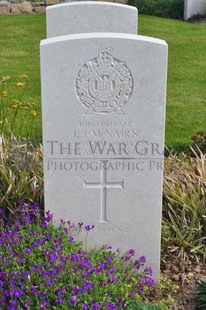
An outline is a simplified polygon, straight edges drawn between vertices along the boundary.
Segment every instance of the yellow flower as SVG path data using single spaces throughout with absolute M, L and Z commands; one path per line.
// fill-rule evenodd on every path
M 144 286 L 143 291 L 145 293 L 150 289 L 146 286 Z
M 15 104 L 11 106 L 11 108 L 15 108 L 14 109 L 18 107 L 18 104 Z
M 8 97 L 8 92 L 7 91 L 3 91 L 2 96 L 4 97 Z
M 28 109 L 28 106 L 24 106 L 23 109 L 26 110 Z
M 19 82 L 15 84 L 17 85 L 15 86 L 21 87 L 25 86 L 25 82 Z
M 37 112 L 33 110 L 31 112 L 34 117 L 37 115 Z
M 33 107 L 37 105 L 34 103 L 27 103 L 28 107 Z
M 10 76 L 3 76 L 2 78 L 2 82 L 8 81 L 10 78 Z
M 25 74 L 21 75 L 21 78 L 27 78 L 29 77 Z

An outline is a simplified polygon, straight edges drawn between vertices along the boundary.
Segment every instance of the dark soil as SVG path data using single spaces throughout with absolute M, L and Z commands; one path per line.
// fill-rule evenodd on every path
M 202 17 L 196 16 L 198 17 L 194 17 L 189 20 L 188 21 L 188 22 L 196 24 L 205 24 L 206 22 L 206 17 L 204 16 L 205 17 L 200 16 Z
M 197 292 L 198 284 L 202 281 L 206 281 L 206 264 L 202 261 L 193 258 L 189 259 L 187 258 L 187 262 L 184 263 L 184 267 L 180 265 L 180 258 L 175 255 L 163 255 L 161 271 L 163 276 L 171 279 L 173 284 L 177 284 L 179 286 L 179 290 L 172 296 L 175 300 L 175 303 L 168 309 L 175 310 L 195 310 L 195 293 Z

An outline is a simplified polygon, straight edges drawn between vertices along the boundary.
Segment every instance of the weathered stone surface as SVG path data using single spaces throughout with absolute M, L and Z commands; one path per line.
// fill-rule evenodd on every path
M 75 222 L 82 222 L 86 225 L 95 225 L 94 231 L 87 236 L 87 246 L 100 246 L 109 243 L 115 251 L 119 247 L 123 252 L 129 249 L 135 249 L 138 256 L 145 255 L 147 259 L 147 264 L 152 266 L 156 277 L 159 275 L 161 228 L 162 185 L 163 172 L 162 167 L 164 144 L 165 105 L 167 54 L 167 46 L 164 41 L 130 34 L 110 33 L 91 33 L 70 35 L 52 38 L 42 41 L 41 46 L 41 71 L 43 126 L 45 199 L 45 207 L 54 214 L 54 220 L 58 223 L 61 218 Z M 86 239 L 84 234 L 81 239 Z
M 74 2 L 51 6 L 47 8 L 47 37 L 53 37 L 63 35 L 79 33 L 106 32 L 113 32 L 137 34 L 137 20 L 138 18 L 137 9 L 131 6 L 124 5 L 111 3 L 90 1 L 82 1 L 80 2 Z
M 41 1 L 42 2 L 33 2 L 32 5 L 35 9 L 35 7 L 45 6 L 45 3 Z
M 10 14 L 10 9 L 7 5 L 7 7 L 0 7 L 0 15 L 5 15 Z
M 7 1 L 0 1 L 0 7 L 9 7 L 10 5 L 11 4 Z
M 59 4 L 60 2 L 60 0 L 46 0 L 46 5 L 49 5 L 47 6 L 52 5 Z
M 11 6 L 13 3 L 21 3 L 26 1 L 24 0 L 11 0 L 10 4 L 11 2 Z
M 43 6 L 41 6 L 37 7 L 37 6 L 33 8 L 33 12 L 40 14 L 42 14 L 46 12 L 46 8 Z
M 33 11 L 33 7 L 31 3 L 29 2 L 24 2 L 20 3 L 16 3 L 12 4 L 11 9 L 11 13 L 14 14 L 25 14 L 32 13 Z

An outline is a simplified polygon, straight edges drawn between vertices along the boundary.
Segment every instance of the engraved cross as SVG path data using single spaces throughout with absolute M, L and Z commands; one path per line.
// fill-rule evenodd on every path
M 99 182 L 86 182 L 84 179 L 84 189 L 87 188 L 101 189 L 101 207 L 100 222 L 107 222 L 107 188 L 119 188 L 124 189 L 124 180 L 120 182 L 107 182 L 107 178 L 106 161 L 103 161 L 103 166 L 101 170 L 101 181 Z

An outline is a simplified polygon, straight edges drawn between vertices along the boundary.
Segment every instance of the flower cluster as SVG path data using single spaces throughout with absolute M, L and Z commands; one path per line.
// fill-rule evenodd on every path
M 134 262 L 132 260 L 135 253 L 133 249 L 129 250 L 127 254 L 121 257 L 118 253 L 112 252 L 109 246 L 96 250 L 85 251 L 81 242 L 75 240 L 72 234 L 75 230 L 75 225 L 69 221 L 67 222 L 61 220 L 61 225 L 56 229 L 52 223 L 52 215 L 48 210 L 42 220 L 38 204 L 28 204 L 21 201 L 15 216 L 7 215 L 0 209 L 0 299 L 1 309 L 9 310 L 22 309 L 80 309 L 87 310 L 108 309 L 112 310 L 125 308 L 129 305 L 131 300 L 141 299 L 147 287 L 153 285 L 151 268 L 143 268 L 145 256 Z M 87 233 L 95 227 L 92 225 L 85 225 L 78 223 L 77 228 L 83 230 Z
M 22 129 L 27 124 L 24 124 L 25 120 L 31 122 L 31 127 L 30 125 L 28 136 L 30 137 L 33 126 L 34 118 L 36 117 L 37 113 L 35 109 L 36 104 L 34 103 L 25 102 L 23 98 L 24 87 L 26 86 L 26 80 L 28 77 L 27 75 L 23 74 L 18 82 L 14 83 L 13 82 L 14 86 L 11 85 L 11 80 L 10 76 L 3 76 L 0 80 L 0 102 L 1 106 L 0 111 L 0 129 L 6 134 L 13 134 L 14 132 L 19 134 Z M 16 98 L 12 97 L 10 90 L 12 87 Z

